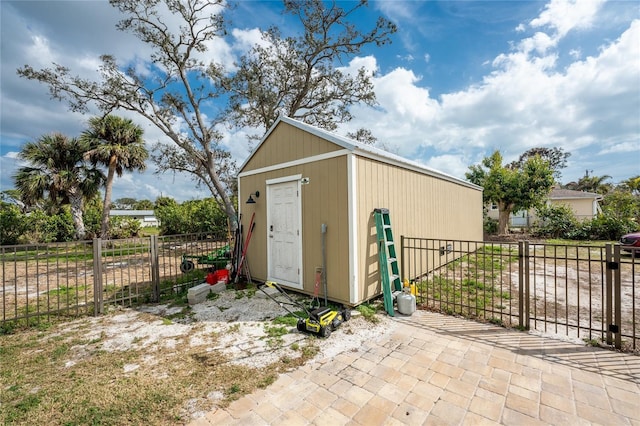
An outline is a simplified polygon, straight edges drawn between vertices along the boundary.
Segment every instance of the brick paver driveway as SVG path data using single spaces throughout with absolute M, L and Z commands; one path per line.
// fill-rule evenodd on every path
M 419 310 L 410 317 L 394 319 L 400 323 L 394 330 L 354 352 L 343 353 L 333 358 L 314 363 L 280 376 L 274 384 L 234 402 L 226 409 L 220 409 L 194 421 L 191 425 L 367 425 L 420 424 L 467 425 L 485 424 L 530 425 L 540 424 L 555 425 L 591 424 L 614 425 L 640 425 L 640 357 L 576 344 Z

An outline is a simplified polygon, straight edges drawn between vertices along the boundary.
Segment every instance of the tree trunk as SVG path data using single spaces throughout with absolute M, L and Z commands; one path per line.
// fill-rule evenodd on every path
M 115 173 L 115 168 L 116 156 L 111 156 L 106 182 L 105 185 L 105 193 L 103 207 L 103 211 L 101 223 L 101 231 L 100 236 L 104 239 L 108 238 L 109 234 L 109 215 L 111 207 L 112 189 L 112 185 Z
M 498 235 L 507 235 L 509 232 L 509 226 L 510 216 L 513 206 L 503 203 L 498 203 L 499 212 L 498 229 Z
M 75 229 L 75 238 L 78 240 L 84 240 L 86 236 L 86 231 L 83 219 L 83 195 L 79 189 L 80 188 L 74 188 L 69 191 L 70 209 Z
M 231 234 L 234 234 L 238 226 L 237 212 L 231 198 L 228 194 L 223 184 L 221 183 L 214 160 L 214 156 L 209 153 L 208 157 L 207 168 L 208 174 L 211 180 L 213 188 L 224 204 L 225 212 L 229 220 Z

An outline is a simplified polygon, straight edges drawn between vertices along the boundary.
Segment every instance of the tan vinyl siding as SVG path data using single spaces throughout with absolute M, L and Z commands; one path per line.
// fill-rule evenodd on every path
M 339 150 L 341 147 L 335 144 L 292 126 L 284 123 L 280 123 L 269 136 L 268 143 L 263 143 L 244 167 L 242 171 L 245 172 L 310 157 L 317 155 Z
M 326 243 L 327 282 L 330 300 L 346 303 L 349 301 L 348 271 L 349 250 L 347 204 L 347 178 L 346 155 L 334 158 L 243 177 L 240 182 L 242 201 L 246 201 L 249 192 L 260 191 L 261 195 L 256 204 L 240 206 L 243 213 L 242 224 L 247 228 L 252 211 L 256 212 L 256 226 L 247 254 L 251 276 L 258 281 L 267 280 L 267 234 L 268 224 L 266 224 L 267 204 L 266 196 L 267 192 L 266 181 L 272 179 L 300 174 L 309 180 L 309 184 L 301 185 L 303 278 L 304 293 L 313 294 L 317 267 L 322 267 L 322 239 L 321 226 L 324 222 L 327 226 Z M 319 152 L 315 149 L 310 149 L 309 156 Z M 323 298 L 323 289 L 321 284 L 319 296 Z
M 572 209 L 576 217 L 581 220 L 591 219 L 594 215 L 594 199 L 590 198 L 585 198 L 583 199 L 568 199 L 552 200 L 550 204 L 557 205 L 565 205 Z
M 482 240 L 482 191 L 446 176 L 432 176 L 418 171 L 420 166 L 371 149 L 359 148 L 336 136 L 288 119 L 282 120 L 272 130 L 242 167 L 239 180 L 242 221 L 246 231 L 252 212 L 256 213 L 256 225 L 247 255 L 251 275 L 257 282 L 268 279 L 267 180 L 291 177 L 308 179 L 309 183 L 300 186 L 302 263 L 301 279 L 304 293 L 313 294 L 317 268 L 322 267 L 322 223 L 327 225 L 326 243 L 328 298 L 333 301 L 346 304 L 358 304 L 380 294 L 376 232 L 372 214 L 374 208 L 380 207 L 389 209 L 399 255 L 401 235 L 461 240 Z M 245 204 L 248 195 L 257 191 L 261 192 L 256 204 Z M 323 289 L 320 283 L 319 298 L 323 297 Z M 351 242 L 356 250 L 350 254 Z M 350 271 L 350 262 L 356 263 Z
M 359 156 L 356 164 L 358 227 L 360 246 L 358 260 L 360 281 L 359 292 L 359 300 L 365 300 L 374 296 L 380 292 L 375 224 L 372 214 L 374 208 L 388 208 L 400 263 L 400 235 L 429 238 L 482 241 L 482 192 L 465 186 Z

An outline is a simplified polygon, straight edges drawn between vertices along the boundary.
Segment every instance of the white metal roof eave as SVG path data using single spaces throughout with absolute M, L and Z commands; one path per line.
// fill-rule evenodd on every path
M 435 177 L 473 189 L 483 191 L 482 187 L 436 170 L 426 167 L 421 164 L 387 152 L 374 147 L 362 146 L 358 142 L 353 143 L 347 138 L 288 117 L 281 114 L 238 170 L 238 176 L 243 175 L 242 171 L 246 165 L 277 126 L 280 122 L 284 122 L 302 130 L 329 141 L 343 148 L 353 152 L 356 156 L 361 156 L 415 171 L 419 173 Z
M 581 196 L 583 197 L 577 196 L 550 196 L 549 199 L 552 200 L 594 200 L 599 201 L 603 200 L 603 196 Z

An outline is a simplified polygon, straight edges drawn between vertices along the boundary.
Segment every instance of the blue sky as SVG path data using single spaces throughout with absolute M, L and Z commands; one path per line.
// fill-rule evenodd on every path
M 577 180 L 587 171 L 597 175 L 610 175 L 613 184 L 640 173 L 640 7 L 636 1 L 562 0 L 540 1 L 373 1 L 353 18 L 360 28 L 368 29 L 381 14 L 399 26 L 391 45 L 367 47 L 359 56 L 341 65 L 346 72 L 365 66 L 373 75 L 378 104 L 375 108 L 357 106 L 352 109 L 355 119 L 339 127 L 341 135 L 362 127 L 369 128 L 385 149 L 463 179 L 468 167 L 499 148 L 508 162 L 532 147 L 559 147 L 572 154 L 567 168 L 562 171 L 561 183 Z M 0 73 L 0 191 L 14 187 L 11 176 L 21 164 L 15 157 L 23 143 L 56 130 L 75 137 L 84 129 L 89 116 L 68 112 L 65 104 L 50 100 L 46 86 L 17 77 L 15 69 L 28 63 L 39 69 L 56 61 L 87 77 L 94 76 L 100 54 L 112 53 L 123 63 L 147 56 L 149 51 L 131 36 L 114 29 L 120 15 L 105 1 L 0 1 L 1 24 Z M 282 15 L 280 1 L 240 1 L 229 14 L 231 25 L 228 37 L 213 44 L 207 55 L 229 66 L 251 40 L 257 40 L 257 30 L 276 24 L 285 34 L 297 34 L 296 22 Z M 159 195 L 171 196 L 180 201 L 208 196 L 187 177 L 168 173 L 157 175 L 153 164 L 149 164 L 147 172 L 126 175 L 114 183 L 114 199 L 125 197 L 154 200 Z M 224 142 L 241 165 L 251 149 L 244 132 L 227 133 Z M 141 118 L 123 112 L 143 126 L 149 147 L 165 137 Z

